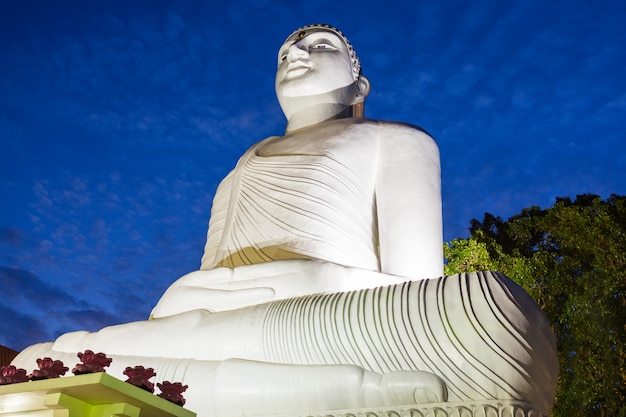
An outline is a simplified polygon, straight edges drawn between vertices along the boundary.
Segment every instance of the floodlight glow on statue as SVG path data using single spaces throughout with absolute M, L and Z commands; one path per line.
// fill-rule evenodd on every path
M 285 135 L 267 138 L 247 151 L 216 191 L 201 269 L 184 276 L 171 285 L 152 312 L 152 320 L 110 327 L 95 333 L 77 332 L 63 335 L 53 343 L 34 345 L 13 362 L 23 367 L 41 355 L 67 360 L 80 350 L 103 351 L 113 358 L 112 373 L 137 364 L 154 367 L 160 379 L 181 380 L 189 386 L 187 406 L 203 417 L 261 415 L 403 405 L 429 402 L 522 399 L 546 414 L 551 406 L 550 390 L 555 381 L 554 340 L 544 316 L 528 296 L 504 276 L 489 273 L 441 278 L 443 266 L 439 155 L 435 141 L 421 129 L 405 124 L 363 119 L 363 102 L 371 88 L 351 45 L 339 30 L 325 25 L 313 25 L 296 30 L 279 49 L 276 92 L 288 122 Z

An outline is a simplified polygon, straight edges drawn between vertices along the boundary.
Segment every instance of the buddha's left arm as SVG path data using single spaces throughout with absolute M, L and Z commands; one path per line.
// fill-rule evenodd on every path
M 376 187 L 376 207 L 378 227 L 381 272 L 417 279 L 440 277 L 443 273 L 443 253 L 441 188 L 439 150 L 433 138 L 419 128 L 405 124 L 380 122 Z

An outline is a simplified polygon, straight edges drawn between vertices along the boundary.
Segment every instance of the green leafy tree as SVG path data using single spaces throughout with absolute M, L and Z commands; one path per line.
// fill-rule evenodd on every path
M 500 271 L 519 283 L 533 297 L 546 313 L 556 336 L 560 367 L 554 416 L 626 416 L 626 197 L 614 195 L 605 200 L 596 195 L 587 194 L 577 196 L 573 202 L 570 198 L 558 198 L 553 207 L 545 209 L 533 206 L 506 220 L 486 213 L 482 221 L 473 219 L 470 224 L 470 238 L 456 239 L 445 245 L 444 254 L 447 260 L 446 274 L 488 269 Z

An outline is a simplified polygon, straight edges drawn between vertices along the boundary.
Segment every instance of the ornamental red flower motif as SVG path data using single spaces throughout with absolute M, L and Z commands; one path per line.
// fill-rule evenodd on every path
M 87 350 L 84 352 L 79 352 L 77 355 L 82 363 L 75 366 L 72 371 L 76 375 L 94 373 L 101 372 L 105 372 L 104 367 L 108 367 L 113 359 L 105 357 L 107 356 L 103 353 L 99 353 L 95 354 L 92 350 Z
M 64 366 L 62 362 L 58 360 L 54 360 L 48 357 L 44 357 L 43 359 L 39 358 L 36 361 L 38 365 L 39 369 L 33 371 L 30 376 L 30 380 L 37 380 L 53 378 L 57 378 L 63 375 L 67 372 L 69 368 Z
M 154 392 L 154 384 L 148 381 L 149 379 L 156 375 L 152 367 L 147 369 L 142 366 L 135 366 L 134 368 L 128 367 L 125 369 L 124 374 L 129 377 L 125 382 L 129 383 L 145 390 L 152 393 Z
M 17 368 L 13 365 L 9 365 L 0 367 L 0 385 L 4 385 L 16 383 L 27 382 L 29 379 L 25 369 Z
M 181 394 L 188 388 L 188 384 L 183 386 L 180 382 L 173 383 L 168 381 L 163 381 L 163 383 L 157 383 L 157 387 L 161 390 L 161 394 L 156 395 L 180 406 L 184 405 L 186 401 Z

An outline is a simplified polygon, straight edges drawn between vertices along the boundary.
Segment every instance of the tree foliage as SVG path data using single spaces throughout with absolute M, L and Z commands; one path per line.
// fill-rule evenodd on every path
M 560 364 L 560 372 L 553 416 L 626 416 L 626 196 L 612 195 L 604 201 L 597 195 L 586 194 L 577 196 L 574 201 L 567 197 L 557 199 L 553 207 L 544 209 L 534 206 L 526 209 L 506 220 L 488 213 L 484 214 L 483 222 L 473 219 L 470 224 L 470 238 L 456 239 L 445 245 L 446 274 L 488 269 L 500 271 L 519 283 L 533 297 L 546 313 L 555 333 Z

